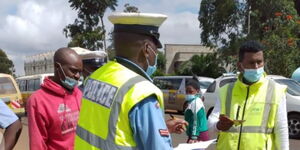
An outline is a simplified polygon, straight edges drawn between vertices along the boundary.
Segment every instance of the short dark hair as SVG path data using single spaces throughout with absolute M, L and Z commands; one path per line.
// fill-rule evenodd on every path
M 243 61 L 244 55 L 246 52 L 255 53 L 261 51 L 263 51 L 264 48 L 262 44 L 257 41 L 251 40 L 249 41 L 247 41 L 243 43 L 239 50 L 239 60 L 241 63 L 242 59 Z
M 199 81 L 196 76 L 193 76 L 193 78 L 187 80 L 187 82 L 186 86 L 191 86 L 197 90 L 201 89 L 200 88 L 200 84 Z

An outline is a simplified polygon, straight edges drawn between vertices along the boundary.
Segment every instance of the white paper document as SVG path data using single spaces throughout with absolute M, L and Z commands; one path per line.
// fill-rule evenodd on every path
M 195 143 L 190 144 L 186 143 L 182 143 L 178 145 L 179 146 L 173 149 L 175 150 L 204 150 L 204 149 L 208 148 L 208 146 L 216 142 L 216 139 L 212 139 L 214 140 L 204 141 L 203 141 Z

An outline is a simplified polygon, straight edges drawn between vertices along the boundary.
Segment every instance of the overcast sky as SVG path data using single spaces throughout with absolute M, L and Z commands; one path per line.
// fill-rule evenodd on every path
M 76 11 L 72 10 L 69 5 L 68 0 L 0 0 L 0 48 L 4 50 L 8 55 L 10 59 L 14 62 L 17 76 L 24 75 L 24 62 L 25 56 L 33 55 L 43 52 L 57 49 L 61 47 L 65 47 L 69 41 L 64 35 L 62 31 L 65 26 L 73 22 L 76 17 Z M 200 44 L 200 35 L 199 22 L 197 19 L 201 0 L 123 0 L 119 0 L 117 10 L 117 12 L 123 11 L 125 3 L 129 3 L 139 8 L 140 12 L 157 13 L 162 13 L 168 15 L 168 19 L 163 24 L 160 29 L 161 34 L 160 39 L 163 44 Z M 106 31 L 112 31 L 112 25 L 106 17 L 112 12 L 107 10 L 105 18 Z

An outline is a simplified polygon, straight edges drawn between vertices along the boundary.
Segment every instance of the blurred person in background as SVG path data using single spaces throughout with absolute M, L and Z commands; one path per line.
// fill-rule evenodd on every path
M 3 134 L 1 130 L 0 133 L 0 150 L 12 150 L 17 142 L 22 130 L 22 125 L 20 120 L 19 119 L 11 109 L 0 99 L 0 128 L 5 130 L 5 132 Z M 1 139 L 2 137 L 2 141 Z
M 204 105 L 201 98 L 202 94 L 200 88 L 200 84 L 196 76 L 192 77 L 194 78 L 188 80 L 186 86 L 186 100 L 188 103 L 187 107 L 184 112 L 184 117 L 188 124 L 186 134 L 187 132 L 188 138 L 187 143 L 193 143 L 201 141 L 205 141 L 209 140 L 208 130 L 207 121 Z
M 84 84 L 84 80 L 88 77 L 95 71 L 102 66 L 107 62 L 107 54 L 103 51 L 91 51 L 86 53 L 85 53 L 81 55 L 83 66 L 82 74 L 83 80 L 82 78 L 82 83 L 79 87 L 79 88 L 83 93 Z

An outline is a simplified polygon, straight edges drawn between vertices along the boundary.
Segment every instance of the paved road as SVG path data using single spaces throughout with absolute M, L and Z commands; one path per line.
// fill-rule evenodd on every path
M 28 133 L 27 118 L 22 118 L 23 127 L 23 131 L 22 132 L 19 140 L 14 150 L 29 150 L 28 137 Z M 187 138 L 185 134 L 177 135 L 179 134 L 175 134 L 173 135 L 172 136 L 173 146 L 176 147 L 179 143 L 183 143 L 186 142 Z M 289 140 L 290 142 L 290 150 L 299 150 L 300 144 L 300 140 Z M 166 119 L 170 119 L 169 114 L 170 113 L 174 114 L 173 112 L 169 111 L 168 110 L 165 116 Z M 184 117 L 175 113 L 175 117 L 182 118 Z M 213 145 L 211 148 L 210 146 L 208 150 L 212 150 L 214 149 Z

